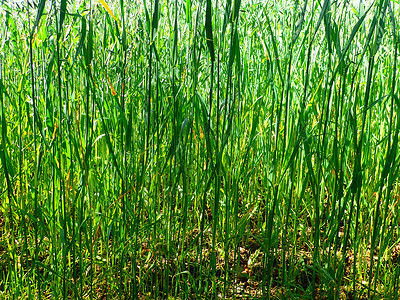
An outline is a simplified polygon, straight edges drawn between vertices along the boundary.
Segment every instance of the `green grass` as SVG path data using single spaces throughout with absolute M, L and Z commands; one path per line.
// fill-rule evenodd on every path
M 397 1 L 379 0 L 359 4 L 354 1 L 280 1 L 228 0 L 224 2 L 207 0 L 165 1 L 38 1 L 37 5 L 15 4 L 0 0 L 0 103 L 1 107 L 0 176 L 0 299 L 168 299 L 243 298 L 400 299 L 400 263 L 399 156 L 400 108 L 398 60 L 400 6 Z

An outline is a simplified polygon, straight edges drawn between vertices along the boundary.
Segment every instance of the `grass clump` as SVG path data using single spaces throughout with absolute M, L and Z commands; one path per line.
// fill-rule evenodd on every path
M 2 298 L 53 299 L 258 298 L 375 298 L 399 299 L 399 145 L 400 115 L 398 63 L 399 4 L 394 1 L 263 1 L 138 1 L 45 1 L 17 3 L 0 0 L 0 103 L 1 107 L 0 180 L 0 229 L 0 292 Z

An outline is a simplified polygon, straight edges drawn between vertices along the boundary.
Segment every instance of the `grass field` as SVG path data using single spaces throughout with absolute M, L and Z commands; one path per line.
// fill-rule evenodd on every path
M 400 6 L 397 0 L 354 1 L 308 0 L 279 1 L 233 0 L 74 1 L 61 0 L 13 3 L 0 0 L 0 235 L 0 299 L 400 299 L 400 274 L 399 143 L 400 123 L 399 34 Z

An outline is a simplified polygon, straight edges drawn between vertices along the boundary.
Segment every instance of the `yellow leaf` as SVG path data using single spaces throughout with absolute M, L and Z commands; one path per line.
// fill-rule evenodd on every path
M 117 19 L 108 5 L 104 0 L 99 0 L 99 1 L 110 15 L 112 17 L 118 22 L 118 20 Z
M 117 94 L 113 87 L 109 78 L 108 77 L 106 71 L 105 73 L 105 69 L 104 72 L 106 76 L 107 80 L 111 90 L 111 92 L 113 96 L 117 95 Z
M 111 86 L 111 82 L 110 85 L 111 91 L 113 96 L 117 95 L 117 94 L 112 85 Z

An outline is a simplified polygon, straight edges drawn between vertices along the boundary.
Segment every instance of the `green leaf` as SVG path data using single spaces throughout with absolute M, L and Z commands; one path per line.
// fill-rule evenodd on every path
M 30 34 L 32 38 L 34 32 L 38 25 L 41 18 L 42 17 L 45 6 L 45 4 L 46 0 L 40 0 L 40 2 L 38 6 L 37 14 L 35 22 Z
M 157 29 L 158 29 L 159 17 L 159 0 L 155 0 L 154 7 L 154 9 L 152 23 L 151 41 L 153 41 L 156 35 Z
M 209 51 L 211 59 L 211 61 L 215 62 L 215 57 L 214 42 L 213 38 L 212 19 L 212 13 L 211 0 L 207 0 L 206 7 L 206 17 L 205 22 L 206 34 L 207 44 Z
M 60 9 L 60 14 L 59 31 L 59 35 L 62 31 L 63 25 L 65 18 L 67 7 L 67 0 L 61 0 Z
M 76 59 L 82 50 L 85 41 L 87 28 L 86 24 L 86 20 L 84 16 L 81 16 L 81 24 L 80 37 L 77 48 L 75 54 L 75 59 Z

